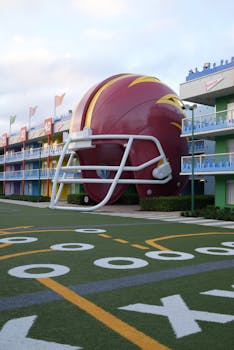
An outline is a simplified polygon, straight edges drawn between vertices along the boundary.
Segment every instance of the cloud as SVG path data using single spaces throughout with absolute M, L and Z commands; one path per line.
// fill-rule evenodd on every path
M 106 18 L 118 16 L 126 12 L 127 8 L 127 7 L 124 1 L 120 0 L 73 0 L 73 3 L 76 9 L 92 16 L 101 18 L 108 17 Z

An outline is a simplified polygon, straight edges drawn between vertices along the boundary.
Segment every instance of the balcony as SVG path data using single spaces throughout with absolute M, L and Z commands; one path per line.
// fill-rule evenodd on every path
M 219 154 L 203 154 L 194 156 L 194 175 L 215 175 L 230 174 L 234 174 L 234 153 L 221 153 Z M 186 156 L 181 158 L 181 175 L 192 175 L 192 156 Z
M 31 169 L 29 170 L 24 170 L 12 171 L 0 172 L 0 182 L 5 180 L 6 181 L 13 181 L 32 180 L 38 180 L 36 181 L 42 180 L 53 179 L 55 174 L 56 169 Z M 70 179 L 75 178 L 80 178 L 81 176 L 81 172 L 71 173 L 73 172 L 69 173 L 66 173 L 66 178 Z M 58 177 L 62 177 L 64 174 L 63 170 Z
M 204 135 L 211 136 L 226 134 L 230 134 L 234 133 L 234 110 L 225 110 L 223 111 L 217 112 L 209 114 L 198 116 L 194 116 L 193 130 L 194 136 Z M 182 132 L 181 137 L 192 136 L 192 117 L 182 119 Z
M 17 152 L 12 152 L 5 155 L 0 155 L 0 164 L 9 163 L 13 163 L 20 162 L 24 160 L 32 160 L 46 158 L 49 156 L 51 157 L 58 156 L 60 155 L 63 147 L 63 144 L 58 144 L 56 145 L 48 146 L 47 148 L 41 147 L 43 148 L 37 148 L 27 149 L 23 151 Z M 66 152 L 69 154 L 70 152 L 71 151 Z
M 215 151 L 215 141 L 209 140 L 205 140 L 199 139 L 201 140 L 194 140 L 194 153 L 198 154 L 205 153 L 214 153 Z M 192 141 L 189 141 L 188 144 L 188 150 L 189 154 L 192 154 Z

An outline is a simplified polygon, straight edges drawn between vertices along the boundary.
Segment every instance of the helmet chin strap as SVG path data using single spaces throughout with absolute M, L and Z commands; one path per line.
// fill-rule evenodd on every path
M 58 163 L 53 181 L 50 209 L 59 209 L 83 211 L 93 211 L 107 204 L 111 197 L 118 183 L 119 184 L 164 184 L 172 179 L 172 172 L 170 164 L 167 160 L 161 145 L 158 139 L 152 136 L 144 135 L 120 135 L 116 134 L 110 135 L 92 135 L 92 129 L 86 128 L 75 134 L 69 136 L 64 146 Z M 118 166 L 108 166 L 104 165 L 100 166 L 91 165 L 77 166 L 72 166 L 72 161 L 76 153 L 73 151 L 76 150 L 95 147 L 91 142 L 98 139 L 109 140 L 117 139 L 126 141 L 124 153 L 120 163 Z M 63 189 L 64 184 L 72 184 L 74 183 L 110 183 L 109 189 L 103 200 L 94 206 L 65 206 L 57 205 Z M 152 141 L 157 149 L 159 150 L 160 155 L 136 166 L 125 166 L 134 140 L 143 140 Z M 154 164 L 158 164 L 158 162 L 162 163 L 153 170 L 152 175 L 155 179 L 120 179 L 121 176 L 124 171 L 132 171 L 136 172 Z M 81 178 L 81 170 L 93 170 L 116 171 L 115 177 L 110 179 L 94 178 Z M 70 153 L 69 159 L 66 167 L 62 166 L 66 154 Z M 59 183 L 59 189 L 56 188 Z

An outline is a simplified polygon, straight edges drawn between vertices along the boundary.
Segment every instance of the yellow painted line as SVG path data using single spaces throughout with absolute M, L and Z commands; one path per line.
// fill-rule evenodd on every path
M 15 227 L 3 228 L 3 230 L 10 230 L 22 228 L 30 228 L 34 226 L 17 226 Z M 1 228 L 0 230 L 2 230 Z
M 8 246 L 12 245 L 12 243 L 2 243 L 1 245 L 0 243 L 0 248 L 4 248 Z
M 1 235 L 7 235 L 12 234 L 16 234 L 19 232 L 15 232 L 3 231 L 1 229 L 0 234 Z
M 156 243 L 155 242 L 177 238 L 184 237 L 193 237 L 198 236 L 215 235 L 233 235 L 234 233 L 234 232 L 204 232 L 200 233 L 184 234 L 173 235 L 165 236 L 147 240 L 144 242 L 154 247 L 155 248 L 159 249 L 160 245 L 159 245 Z M 160 246 L 164 249 L 162 250 L 168 250 L 170 249 Z
M 148 250 L 149 248 L 139 244 L 131 244 L 132 247 L 144 250 Z
M 103 234 L 105 233 L 101 234 L 103 233 L 99 234 L 98 235 L 105 238 L 111 238 L 113 237 L 107 234 Z
M 0 255 L 0 260 L 6 260 L 12 258 L 21 256 L 34 254 L 47 252 L 54 251 L 51 249 L 42 249 L 44 250 L 39 250 L 31 251 L 23 252 L 12 254 L 1 256 Z
M 49 232 L 72 232 L 75 230 L 73 229 L 49 229 L 45 230 L 32 230 L 16 232 L 6 232 L 0 231 L 0 235 L 4 235 L 8 234 L 7 235 L 19 233 L 22 234 L 34 233 Z
M 40 283 L 52 290 L 61 296 L 66 300 L 70 302 L 96 319 L 129 341 L 136 345 L 141 349 L 146 350 L 169 350 L 169 348 L 161 344 L 156 340 L 146 335 L 140 331 L 106 311 L 92 302 L 81 296 L 77 294 L 73 291 L 68 288 L 49 278 L 36 278 Z
M 126 240 L 122 239 L 114 239 L 114 241 L 121 243 L 128 244 L 126 243 L 130 243 Z
M 171 249 L 169 249 L 166 247 L 158 244 L 154 242 L 152 243 L 154 244 L 151 244 L 146 241 L 146 243 L 147 243 L 155 248 L 159 250 L 166 251 L 171 251 Z

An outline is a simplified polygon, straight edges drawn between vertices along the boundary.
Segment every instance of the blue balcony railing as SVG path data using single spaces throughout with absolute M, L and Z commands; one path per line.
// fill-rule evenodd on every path
M 199 116 L 195 116 L 194 119 L 193 127 L 194 135 L 199 134 L 197 135 L 204 133 L 217 133 L 217 131 L 220 131 L 230 129 L 234 129 L 234 110 L 226 110 L 224 111 L 220 111 L 220 112 L 203 115 Z M 182 121 L 182 132 L 181 136 L 191 136 L 192 134 L 192 117 L 187 117 L 189 118 L 184 118 Z
M 63 144 L 56 144 L 58 145 L 53 145 L 49 146 L 46 148 L 43 147 L 39 148 L 34 148 L 28 149 L 18 152 L 14 152 L 8 153 L 4 155 L 0 155 L 0 164 L 9 163 L 14 163 L 19 162 L 25 160 L 32 160 L 46 158 L 49 156 L 51 157 L 60 155 L 63 147 Z M 70 151 L 66 152 L 70 154 Z
M 4 180 L 8 181 L 12 181 L 33 180 L 40 180 L 53 179 L 55 174 L 56 169 L 32 169 L 28 170 L 22 170 L 12 171 L 0 172 L 0 181 L 4 181 Z M 66 178 L 80 178 L 81 176 L 81 172 L 77 172 L 79 173 L 66 173 Z M 61 171 L 59 176 L 61 177 L 65 174 Z
M 234 153 L 222 153 L 220 154 L 203 154 L 198 156 L 194 156 L 194 174 L 207 173 L 211 174 L 234 173 Z M 185 156 L 187 157 L 182 157 L 181 162 L 181 174 L 192 174 L 192 156 Z

